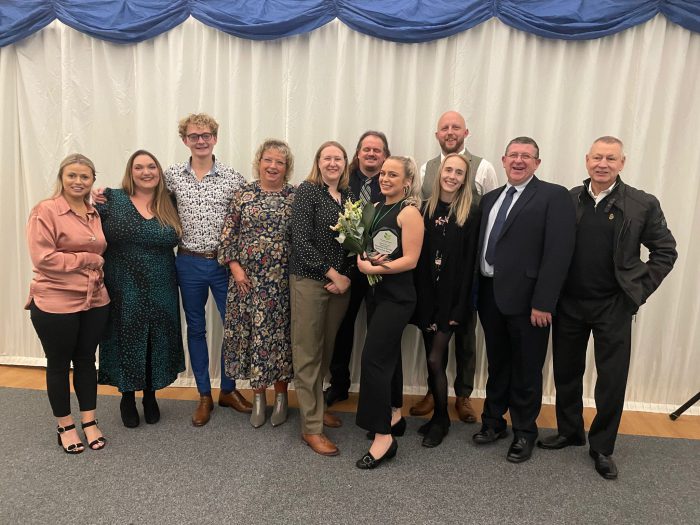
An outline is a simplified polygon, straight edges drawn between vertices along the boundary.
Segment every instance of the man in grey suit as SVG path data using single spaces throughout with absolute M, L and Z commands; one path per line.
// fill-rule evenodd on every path
M 475 204 L 480 197 L 498 186 L 498 179 L 493 165 L 488 161 L 469 152 L 464 145 L 465 140 L 469 134 L 465 120 L 459 112 L 449 111 L 440 116 L 435 134 L 441 149 L 441 153 L 421 166 L 422 198 L 426 199 L 430 197 L 435 179 L 444 157 L 451 153 L 459 153 L 466 157 L 469 163 L 469 177 Z M 460 419 L 467 423 L 476 423 L 476 416 L 470 402 L 470 398 L 473 388 L 475 369 L 475 345 L 476 312 L 472 310 L 467 314 L 465 325 L 455 331 L 455 343 L 456 375 L 454 385 L 456 397 L 455 407 Z M 409 410 L 412 416 L 426 415 L 434 409 L 434 402 L 432 394 L 429 389 L 424 398 Z

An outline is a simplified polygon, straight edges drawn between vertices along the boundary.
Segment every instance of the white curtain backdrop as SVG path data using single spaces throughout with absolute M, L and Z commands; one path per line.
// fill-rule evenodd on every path
M 43 353 L 23 307 L 32 273 L 24 238 L 24 226 L 32 205 L 49 194 L 60 161 L 68 152 L 82 152 L 96 161 L 99 186 L 118 186 L 128 155 L 141 146 L 154 152 L 164 166 L 187 158 L 188 152 L 176 134 L 177 119 L 191 112 L 211 112 L 221 124 L 216 156 L 251 179 L 250 161 L 255 148 L 266 136 L 287 139 L 296 155 L 295 184 L 304 179 L 317 146 L 326 139 L 340 140 L 351 154 L 358 136 L 366 129 L 385 130 L 393 153 L 413 155 L 420 164 L 439 152 L 433 134 L 438 116 L 447 109 L 458 109 L 468 120 L 470 150 L 494 162 L 502 182 L 506 181 L 499 161 L 508 139 L 527 134 L 539 142 L 543 160 L 538 176 L 571 188 L 585 178 L 584 156 L 593 139 L 606 133 L 621 137 L 626 143 L 627 165 L 622 175 L 626 182 L 658 196 L 678 244 L 679 258 L 674 271 L 636 317 L 626 408 L 663 412 L 675 407 L 700 389 L 700 287 L 697 275 L 700 264 L 700 227 L 700 102 L 700 37 L 658 16 L 647 23 L 604 39 L 571 42 L 544 39 L 509 28 L 495 19 L 447 39 L 416 45 L 390 43 L 357 33 L 336 21 L 306 35 L 266 42 L 242 40 L 217 31 L 191 19 L 164 35 L 136 45 L 117 45 L 90 38 L 57 22 L 19 43 L 0 49 L 0 142 L 3 146 L 0 243 L 4 250 L 0 275 L 0 363 L 44 365 Z M 404 335 L 404 378 L 407 393 L 423 393 L 426 381 L 425 361 L 418 331 L 409 326 Z M 208 311 L 210 347 L 218 354 L 221 340 L 221 322 L 211 304 Z M 483 397 L 486 374 L 483 340 L 480 331 L 475 395 Z M 591 351 L 583 396 L 591 406 L 595 373 Z M 545 367 L 545 402 L 553 402 L 554 387 L 549 359 Z M 363 345 L 364 321 L 357 322 L 356 351 Z M 353 361 L 355 383 L 359 376 L 359 350 Z M 188 371 L 176 384 L 194 384 Z M 218 359 L 212 359 L 212 375 L 218 377 Z

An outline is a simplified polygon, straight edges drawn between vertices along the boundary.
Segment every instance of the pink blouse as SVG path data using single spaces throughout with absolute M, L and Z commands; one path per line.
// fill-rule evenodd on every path
M 26 231 L 29 251 L 34 267 L 34 275 L 25 309 L 29 308 L 32 300 L 40 310 L 50 313 L 72 313 L 106 305 L 110 300 L 103 282 L 103 255 L 107 244 L 103 233 L 99 213 L 89 204 L 86 218 L 81 217 L 72 211 L 64 196 L 42 201 L 34 207 L 30 215 Z

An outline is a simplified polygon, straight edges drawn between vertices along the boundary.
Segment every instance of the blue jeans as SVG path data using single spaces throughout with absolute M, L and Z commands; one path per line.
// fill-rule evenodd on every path
M 201 395 L 211 394 L 211 385 L 209 371 L 209 355 L 206 338 L 206 327 L 205 310 L 210 288 L 223 322 L 225 316 L 228 275 L 227 269 L 219 264 L 216 259 L 205 259 L 194 256 L 178 254 L 176 258 L 177 277 L 187 324 L 187 338 L 190 361 L 198 390 Z M 221 390 L 226 391 L 231 391 L 235 389 L 235 380 L 226 377 L 222 354 L 221 359 Z

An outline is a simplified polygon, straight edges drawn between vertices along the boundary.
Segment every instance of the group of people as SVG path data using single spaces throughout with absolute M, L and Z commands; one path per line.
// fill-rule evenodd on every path
M 27 307 L 47 358 L 47 392 L 57 424 L 58 442 L 67 453 L 80 453 L 85 449 L 70 411 L 69 370 L 73 363 L 73 381 L 88 447 L 97 451 L 107 445 L 95 418 L 97 382 L 117 386 L 122 395 L 120 413 L 125 427 L 140 425 L 135 392 L 143 391 L 143 419 L 151 425 L 161 419 L 155 392 L 173 382 L 185 367 L 180 322 L 180 297 L 186 318 L 189 358 L 200 398 L 191 420 L 194 426 L 206 426 L 214 409 L 206 337 L 205 305 L 211 291 L 224 324 L 218 404 L 248 414 L 253 428 L 267 421 L 266 389 L 273 386 L 275 395 L 270 421 L 274 427 L 287 420 L 289 382 L 293 380 L 300 412 L 302 439 L 315 453 L 332 457 L 340 452 L 323 431 L 343 424 L 327 407 L 348 397 L 355 320 L 363 300 L 366 304 L 367 330 L 361 357 L 361 379 L 356 421 L 372 441 L 356 467 L 371 470 L 397 454 L 397 438 L 405 433 L 401 344 L 403 329 L 411 322 L 422 332 L 428 371 L 428 393 L 409 413 L 433 416 L 419 429 L 424 447 L 438 447 L 449 432 L 447 369 L 449 343 L 454 334 L 457 373 L 454 385 L 458 418 L 471 424 L 478 419 L 469 399 L 474 385 L 476 312 L 484 329 L 489 375 L 480 429 L 472 438 L 477 445 L 492 443 L 507 436 L 505 413 L 509 411 L 514 435 L 506 460 L 517 463 L 530 459 L 534 445 L 550 450 L 586 443 L 582 414 L 582 381 L 588 337 L 593 332 L 598 372 L 595 394 L 597 410 L 588 438 L 596 470 L 606 479 L 618 476 L 612 453 L 622 411 L 629 360 L 632 317 L 670 271 L 678 254 L 657 199 L 626 184 L 618 177 L 625 161 L 622 141 L 608 135 L 595 140 L 585 159 L 589 178 L 571 191 L 534 176 L 541 162 L 538 144 L 528 136 L 510 140 L 501 159 L 508 182 L 499 188 L 494 165 L 466 150 L 464 143 L 469 132 L 463 117 L 451 110 L 440 117 L 435 135 L 442 153 L 419 168 L 410 157 L 391 156 L 387 137 L 377 130 L 362 133 L 350 163 L 345 148 L 334 140 L 320 144 L 307 179 L 296 187 L 288 183 L 295 165 L 291 149 L 283 140 L 268 139 L 255 151 L 251 183 L 214 157 L 219 124 L 207 114 L 192 114 L 180 121 L 178 132 L 191 157 L 163 171 L 155 155 L 139 149 L 128 160 L 121 189 L 93 189 L 96 171 L 92 162 L 81 154 L 69 155 L 60 165 L 54 196 L 39 203 L 31 212 L 26 234 L 35 271 Z M 332 231 L 346 202 L 359 200 L 375 206 L 366 252 L 350 257 Z M 537 441 L 543 366 L 552 325 L 559 434 Z M 250 380 L 252 404 L 235 387 L 238 379 Z M 650 249 L 648 261 L 640 260 L 640 244 Z M 100 370 L 95 374 L 95 355 L 99 343 Z M 330 370 L 330 387 L 324 392 L 324 380 Z M 370 287 L 367 276 L 381 277 Z

